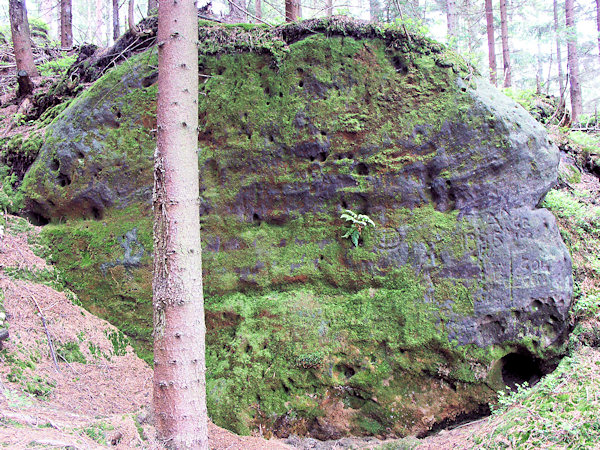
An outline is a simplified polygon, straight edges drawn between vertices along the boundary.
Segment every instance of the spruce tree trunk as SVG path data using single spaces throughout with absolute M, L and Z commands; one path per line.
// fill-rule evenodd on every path
M 474 17 L 474 11 L 472 7 L 471 0 L 464 0 L 464 9 L 466 17 L 466 25 L 468 37 L 467 47 L 470 54 L 473 52 L 478 38 L 476 28 L 474 25 L 473 15 Z
M 541 44 L 541 31 L 538 31 L 537 38 L 537 49 L 536 60 L 537 64 L 536 77 L 536 94 L 540 95 L 542 92 L 542 83 L 543 71 L 542 60 L 541 53 L 542 55 Z
M 247 15 L 245 11 L 245 5 L 244 0 L 228 0 L 229 6 L 229 12 L 226 18 L 227 22 L 234 23 L 244 23 L 248 21 Z
M 501 31 L 502 48 L 503 60 L 503 68 L 504 80 L 503 85 L 505 88 L 512 86 L 510 55 L 508 37 L 508 22 L 506 0 L 500 0 Z
M 120 36 L 120 28 L 119 5 L 119 1 L 117 0 L 112 0 L 113 9 L 112 20 L 113 18 L 112 24 L 113 22 L 113 40 L 116 42 Z
M 258 19 L 262 19 L 262 4 L 261 0 L 255 0 L 255 14 Z M 259 22 L 258 20 L 257 22 Z
M 490 74 L 490 81 L 493 85 L 497 85 L 497 79 L 496 75 L 497 71 L 496 61 L 495 46 L 494 25 L 493 14 L 492 0 L 485 0 L 485 11 L 487 28 L 488 48 L 489 64 Z
M 128 23 L 129 29 L 132 34 L 137 34 L 137 29 L 135 23 L 134 11 L 135 1 L 133 0 L 129 0 L 128 5 Z
M 60 25 L 61 47 L 66 48 L 70 48 L 73 44 L 72 21 L 72 4 L 71 0 L 61 0 L 60 5 Z
M 285 0 L 285 22 L 291 22 L 295 21 L 299 19 L 300 11 L 300 0 Z
M 333 0 L 326 0 L 325 5 L 326 3 L 326 14 L 329 18 L 330 17 L 333 15 Z
M 599 58 L 600 56 L 600 0 L 596 0 L 596 16 L 598 35 L 598 40 Z
M 153 284 L 154 328 L 154 399 L 155 425 L 160 437 L 171 449 L 208 449 L 205 385 L 205 333 L 202 282 L 199 211 L 198 131 L 198 26 L 196 2 L 191 0 L 161 0 L 159 4 L 159 22 L 158 31 L 159 67 L 157 115 L 158 143 L 155 159 L 155 179 L 153 199 L 154 221 L 154 280 Z
M 370 18 L 371 21 L 381 21 L 383 17 L 383 14 L 380 2 L 379 0 L 369 0 L 369 4 Z
M 446 4 L 447 8 L 447 40 L 451 45 L 452 47 L 456 47 L 455 39 L 456 35 L 457 27 L 456 1 L 457 0 L 447 0 Z
M 561 44 L 559 34 L 559 26 L 558 13 L 557 0 L 553 0 L 554 25 L 554 29 L 556 37 L 556 52 L 557 58 L 558 74 L 560 103 L 561 107 L 564 103 L 564 94 L 565 90 L 564 85 L 564 76 L 562 67 Z
M 34 63 L 33 54 L 31 46 L 30 33 L 27 17 L 27 12 L 24 0 L 9 0 L 9 16 L 11 27 L 11 31 L 14 48 L 15 59 L 18 72 L 25 71 L 29 77 L 38 77 L 38 72 Z
M 565 0 L 565 9 L 567 33 L 567 37 L 568 67 L 570 83 L 571 109 L 571 119 L 572 123 L 576 123 L 582 111 L 582 95 L 579 74 L 577 43 L 574 15 L 574 0 Z
M 94 36 L 96 43 L 99 47 L 103 45 L 102 28 L 103 23 L 102 14 L 103 4 L 102 0 L 96 0 L 95 5 L 96 5 L 95 12 L 95 31 Z

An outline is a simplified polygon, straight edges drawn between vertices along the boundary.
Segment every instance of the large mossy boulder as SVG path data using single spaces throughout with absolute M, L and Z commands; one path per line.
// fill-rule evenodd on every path
M 215 422 L 241 433 L 258 426 L 282 436 L 292 432 L 330 439 L 349 433 L 400 435 L 424 432 L 436 425 L 483 411 L 499 387 L 536 379 L 563 350 L 572 289 L 571 262 L 551 213 L 536 207 L 556 180 L 558 153 L 541 127 L 520 107 L 473 74 L 456 56 L 437 43 L 396 30 L 336 20 L 307 22 L 274 29 L 207 26 L 200 29 L 199 157 L 201 170 L 201 211 L 208 336 L 207 363 L 209 412 Z M 155 140 L 156 50 L 150 50 L 112 69 L 65 109 L 48 128 L 45 143 L 23 183 L 31 216 L 49 224 L 43 229 L 55 261 L 89 309 L 108 318 L 134 338 L 142 352 L 151 339 L 151 197 Z M 346 225 L 339 215 L 346 209 L 371 216 L 377 227 L 364 231 L 357 247 L 343 237 Z

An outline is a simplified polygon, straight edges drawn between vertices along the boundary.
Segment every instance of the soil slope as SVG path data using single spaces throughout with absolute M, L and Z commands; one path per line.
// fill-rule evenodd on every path
M 147 408 L 152 396 L 152 370 L 145 362 L 138 358 L 124 336 L 113 326 L 76 305 L 77 298 L 68 291 L 61 292 L 62 285 L 58 274 L 33 252 L 37 246 L 28 244 L 34 242 L 39 229 L 16 217 L 9 217 L 0 244 L 0 285 L 10 333 L 0 352 L 0 443 L 13 449 L 37 446 L 83 448 L 88 449 L 108 446 L 121 449 L 157 447 Z M 210 424 L 211 448 L 278 449 L 291 447 L 280 443 L 272 443 L 256 437 L 240 437 Z M 57 367 L 53 364 L 46 331 L 50 337 L 57 356 Z

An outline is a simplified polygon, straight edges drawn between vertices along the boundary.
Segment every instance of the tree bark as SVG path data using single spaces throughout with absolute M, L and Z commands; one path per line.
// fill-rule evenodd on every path
M 596 16 L 598 35 L 598 40 L 599 58 L 600 56 L 600 0 L 596 0 Z
M 383 17 L 383 14 L 380 2 L 379 0 L 369 0 L 369 4 L 370 18 L 371 21 L 381 21 Z
M 113 9 L 113 13 L 112 17 L 113 21 L 113 40 L 116 42 L 120 36 L 120 28 L 119 5 L 119 1 L 117 0 L 112 0 Z
M 489 64 L 490 74 L 490 82 L 494 85 L 496 85 L 497 81 L 496 75 L 497 71 L 496 60 L 495 45 L 494 26 L 493 13 L 492 0 L 485 0 L 485 11 L 487 28 L 488 48 Z
M 208 449 L 205 385 L 205 333 L 202 282 L 199 211 L 198 134 L 198 27 L 196 2 L 191 0 L 161 0 L 159 4 L 158 46 L 159 54 L 157 121 L 158 138 L 155 159 L 155 179 L 153 199 L 154 221 L 154 279 L 153 286 L 154 326 L 154 397 L 155 425 L 160 438 L 170 447 L 178 449 Z
M 60 25 L 61 47 L 66 48 L 71 48 L 73 45 L 72 20 L 72 4 L 71 0 L 61 0 L 60 5 Z
M 541 53 L 542 55 L 541 44 L 541 31 L 538 31 L 537 36 L 537 49 L 536 60 L 537 64 L 536 77 L 536 94 L 540 95 L 542 92 L 542 85 L 543 69 L 542 60 Z
M 135 22 L 134 9 L 135 0 L 129 0 L 128 7 L 128 23 L 129 29 L 132 34 L 136 35 L 138 34 Z
M 473 53 L 479 45 L 479 36 L 480 34 L 478 30 L 479 16 L 480 13 L 478 5 L 474 7 L 471 0 L 464 0 L 464 8 L 463 13 L 465 17 L 466 26 L 467 30 L 467 48 L 469 53 Z
M 447 40 L 451 47 L 456 47 L 455 39 L 456 37 L 457 23 L 456 4 L 456 0 L 447 0 Z
M 331 17 L 333 14 L 333 0 L 326 0 L 325 4 L 326 8 L 326 16 Z
M 255 0 L 255 14 L 258 19 L 262 19 L 262 4 L 261 0 Z
M 9 0 L 9 14 L 14 51 L 17 69 L 18 72 L 25 71 L 31 77 L 38 77 L 38 72 L 34 63 L 33 54 L 31 46 L 30 34 L 26 8 L 24 0 Z
M 500 0 L 501 31 L 502 50 L 503 60 L 503 69 L 504 79 L 503 86 L 506 88 L 512 85 L 510 54 L 508 38 L 508 22 L 506 0 Z
M 31 78 L 25 70 L 20 70 L 22 71 L 18 71 L 17 76 L 18 87 L 17 92 L 17 97 L 20 98 L 25 97 L 33 93 L 34 85 Z
M 95 12 L 95 33 L 94 33 L 96 44 L 100 46 L 103 44 L 102 29 L 103 22 L 102 18 L 103 0 L 96 0 L 95 5 L 96 5 Z
M 291 22 L 295 21 L 299 19 L 300 9 L 300 0 L 285 0 L 285 22 Z
M 554 25 L 554 29 L 556 37 L 556 49 L 558 72 L 559 89 L 560 103 L 561 107 L 564 103 L 564 76 L 562 67 L 561 44 L 559 34 L 559 28 L 558 13 L 557 0 L 553 0 Z
M 226 21 L 232 23 L 243 23 L 247 22 L 247 15 L 245 11 L 245 5 L 244 0 L 228 0 L 229 6 L 229 12 L 227 15 Z
M 568 67 L 570 83 L 571 109 L 571 119 L 572 123 L 576 123 L 580 114 L 582 113 L 582 95 L 579 77 L 579 69 L 578 60 L 577 41 L 574 16 L 574 0 L 565 0 L 565 21 L 567 29 L 567 37 Z
M 156 14 L 158 6 L 158 0 L 148 0 L 148 4 L 147 13 L 148 16 Z

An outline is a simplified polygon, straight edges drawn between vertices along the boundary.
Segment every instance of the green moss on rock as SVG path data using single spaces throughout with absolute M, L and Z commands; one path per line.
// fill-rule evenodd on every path
M 333 19 L 275 28 L 208 25 L 200 29 L 199 144 L 204 279 L 207 328 L 207 391 L 209 411 L 214 422 L 244 434 L 260 424 L 278 435 L 295 432 L 327 437 L 321 426 L 340 407 L 353 418 L 335 432 L 402 435 L 424 431 L 434 423 L 476 409 L 495 395 L 487 382 L 500 383 L 496 362 L 508 353 L 525 349 L 542 358 L 556 350 L 545 342 L 556 330 L 544 331 L 541 312 L 529 322 L 512 321 L 496 340 L 500 312 L 485 304 L 494 292 L 509 292 L 507 302 L 519 298 L 518 285 L 490 260 L 498 226 L 518 245 L 532 245 L 490 206 L 488 193 L 502 178 L 502 168 L 514 166 L 524 199 L 493 198 L 501 212 L 535 205 L 552 179 L 552 160 L 540 134 L 533 128 L 533 144 L 509 132 L 511 120 L 527 125 L 527 119 L 491 109 L 490 93 L 470 79 L 465 64 L 443 46 L 417 36 L 408 39 L 403 31 Z M 51 259 L 88 309 L 110 320 L 132 338 L 138 352 L 151 361 L 151 212 L 152 160 L 155 144 L 156 51 L 151 49 L 108 72 L 51 121 L 39 156 L 22 183 L 30 212 L 50 223 L 41 234 L 52 250 Z M 346 209 L 369 214 L 378 226 L 363 233 L 358 248 L 342 237 L 345 225 L 339 216 Z M 564 254 L 538 245 L 546 267 L 556 266 Z M 515 315 L 530 307 L 526 304 L 514 305 Z M 546 216 L 525 217 L 541 225 Z

